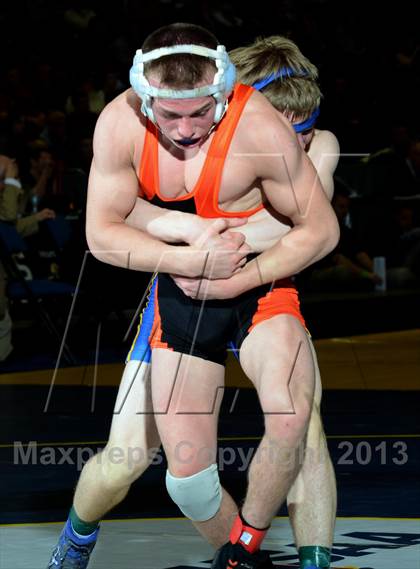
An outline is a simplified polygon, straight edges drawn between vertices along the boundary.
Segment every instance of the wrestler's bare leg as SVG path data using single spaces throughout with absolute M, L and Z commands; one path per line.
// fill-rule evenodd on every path
M 337 503 L 335 474 L 329 454 L 325 435 L 320 414 L 320 407 L 322 391 L 320 374 L 315 351 L 312 342 L 310 342 L 315 367 L 316 379 L 315 394 L 307 436 L 305 453 L 302 467 L 287 497 L 289 514 L 297 548 L 316 545 L 328 548 L 332 547 Z
M 299 446 L 304 443 L 313 402 L 315 376 L 313 358 L 306 331 L 295 317 L 283 314 L 276 316 L 257 325 L 250 333 L 242 344 L 240 355 L 241 366 L 256 387 L 265 417 L 265 434 L 251 463 L 248 475 L 249 480 L 247 493 L 241 514 L 248 523 L 257 528 L 265 528 L 270 525 L 281 504 L 285 499 L 299 468 Z
M 217 440 L 217 425 L 224 384 L 224 366 L 195 357 L 163 349 L 154 349 L 152 359 L 152 396 L 156 422 L 167 458 L 169 472 L 175 477 L 187 477 L 200 472 L 216 462 Z M 230 528 L 237 511 L 237 507 L 230 496 L 224 491 L 220 508 L 214 517 L 204 522 L 194 522 L 195 527 L 214 547 L 219 547 L 227 541 Z
M 86 522 L 99 520 L 125 497 L 132 482 L 138 478 L 146 469 L 160 445 L 160 441 L 151 411 L 150 364 L 137 361 L 129 361 L 126 365 L 118 393 L 114 411 L 109 440 L 105 448 L 87 462 L 82 471 L 75 493 L 73 506 L 79 518 Z

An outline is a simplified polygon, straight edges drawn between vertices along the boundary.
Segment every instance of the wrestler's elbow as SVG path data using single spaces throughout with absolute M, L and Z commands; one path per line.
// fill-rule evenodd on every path
M 328 215 L 328 218 L 324 219 L 322 223 L 313 224 L 313 223 L 307 225 L 307 235 L 311 237 L 311 246 L 312 250 L 315 254 L 315 258 L 311 261 L 314 262 L 320 260 L 333 251 L 337 244 L 339 239 L 339 226 L 336 218 Z
M 339 241 L 340 235 L 340 230 L 338 221 L 335 215 L 331 214 L 322 226 L 322 230 L 320 232 L 320 236 L 322 255 L 324 256 L 334 250 L 337 245 Z
M 106 263 L 109 262 L 109 249 L 104 242 L 103 238 L 101 238 L 101 232 L 98 227 L 93 227 L 87 224 L 86 229 L 86 239 L 89 251 L 98 260 Z

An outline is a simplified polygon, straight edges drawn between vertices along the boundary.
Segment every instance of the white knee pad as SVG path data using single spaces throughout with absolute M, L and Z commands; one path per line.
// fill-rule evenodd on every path
M 172 476 L 168 469 L 166 475 L 166 486 L 169 494 L 172 499 L 178 506 L 185 516 L 194 521 L 202 522 L 210 519 L 215 516 L 220 507 L 222 499 L 222 492 L 218 472 L 217 464 L 212 464 L 206 469 L 188 477 L 180 478 Z

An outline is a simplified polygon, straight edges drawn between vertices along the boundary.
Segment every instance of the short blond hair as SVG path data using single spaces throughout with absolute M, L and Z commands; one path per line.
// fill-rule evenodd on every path
M 260 90 L 276 109 L 304 120 L 310 116 L 319 105 L 322 95 L 317 82 L 319 69 L 304 56 L 295 43 L 286 37 L 278 36 L 271 36 L 266 38 L 259 38 L 251 45 L 232 50 L 229 55 L 237 70 L 237 78 L 239 82 L 251 85 L 285 69 L 293 70 L 294 76 L 287 75 L 273 81 Z

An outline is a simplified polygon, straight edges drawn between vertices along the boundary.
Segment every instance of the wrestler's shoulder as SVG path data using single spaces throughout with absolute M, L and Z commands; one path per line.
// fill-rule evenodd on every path
M 294 140 L 294 132 L 289 122 L 269 102 L 266 97 L 259 92 L 255 91 L 249 99 L 241 118 L 240 125 L 240 129 L 246 139 L 250 140 L 251 145 L 254 144 L 259 148 L 263 141 L 265 147 L 269 146 L 271 141 L 272 145 L 278 147 L 279 139 L 283 141 L 290 137 Z
M 339 142 L 337 138 L 334 133 L 328 130 L 320 130 L 316 129 L 314 138 L 313 142 L 316 149 L 320 149 L 324 152 L 331 152 L 329 153 L 339 152 Z

